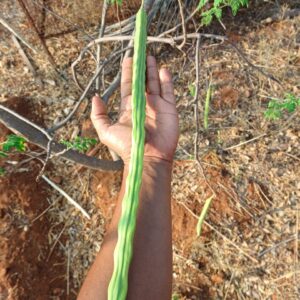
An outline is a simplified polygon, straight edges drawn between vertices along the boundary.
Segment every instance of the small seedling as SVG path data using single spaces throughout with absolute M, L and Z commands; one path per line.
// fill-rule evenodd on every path
M 283 101 L 279 99 L 273 98 L 269 101 L 267 110 L 265 111 L 264 115 L 266 119 L 271 120 L 277 120 L 281 118 L 282 118 L 284 112 L 287 111 L 288 113 L 292 113 L 296 110 L 299 105 L 300 107 L 300 97 L 297 98 L 295 95 L 291 94 L 287 94 L 284 100 Z
M 172 300 L 179 300 L 179 296 L 177 294 L 173 294 L 172 296 Z
M 90 149 L 93 146 L 97 144 L 97 140 L 96 139 L 81 137 L 76 137 L 74 140 L 70 141 L 64 140 L 62 140 L 59 142 L 68 147 L 66 148 L 76 150 L 82 153 L 84 153 Z
M 4 176 L 5 174 L 5 169 L 1 167 L 0 168 L 0 176 Z
M 123 4 L 122 3 L 122 0 L 110 0 L 107 2 L 113 4 L 116 3 L 119 5 Z
M 2 145 L 2 150 L 0 150 L 0 157 L 7 157 L 9 152 L 12 150 L 15 150 L 19 152 L 23 152 L 26 150 L 26 146 L 25 144 L 26 140 L 22 137 L 15 135 L 8 135 L 6 141 L 0 144 L 1 147 Z
M 196 230 L 198 238 L 201 235 L 202 227 L 204 221 L 210 206 L 212 201 L 215 196 L 216 195 L 213 195 L 206 200 L 198 220 L 197 226 Z
M 209 85 L 206 96 L 204 112 L 204 129 L 207 130 L 208 126 L 208 119 L 210 104 L 212 92 L 212 88 L 210 83 Z
M 0 151 L 0 158 L 3 157 L 8 157 L 9 152 L 13 150 L 15 150 L 19 152 L 23 152 L 26 150 L 26 146 L 25 144 L 26 140 L 22 137 L 15 135 L 8 135 L 6 140 L 2 143 L 0 145 L 2 149 Z M 0 168 L 0 176 L 6 175 L 5 174 L 5 169 L 1 167 Z
M 7 157 L 7 154 L 4 152 L 0 150 L 0 157 Z
M 195 84 L 191 84 L 187 87 L 189 88 L 189 92 L 192 97 L 195 97 L 196 93 L 196 88 Z
M 203 11 L 201 15 L 202 19 L 201 20 L 202 25 L 209 25 L 212 21 L 215 16 L 219 21 L 222 17 L 222 12 L 223 8 L 228 7 L 230 7 L 234 16 L 236 15 L 240 8 L 244 6 L 248 6 L 249 2 L 249 0 L 214 0 L 212 5 L 210 9 Z M 210 0 L 200 0 L 198 7 L 199 10 L 204 8 L 206 5 L 210 3 Z

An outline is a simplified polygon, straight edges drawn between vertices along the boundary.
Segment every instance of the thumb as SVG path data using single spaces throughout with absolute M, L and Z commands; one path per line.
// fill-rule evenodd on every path
M 98 134 L 100 139 L 102 139 L 104 135 L 108 128 L 111 124 L 109 117 L 108 117 L 105 104 L 102 100 L 98 95 L 97 95 L 92 98 L 92 104 L 91 119 L 94 126 Z

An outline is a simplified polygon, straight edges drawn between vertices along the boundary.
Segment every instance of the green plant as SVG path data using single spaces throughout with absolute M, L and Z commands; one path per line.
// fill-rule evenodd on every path
M 203 9 L 205 6 L 211 4 L 210 8 L 207 10 L 203 11 L 201 15 L 202 19 L 202 21 L 201 19 L 203 25 L 208 25 L 212 22 L 213 18 L 214 17 L 215 17 L 220 20 L 222 17 L 222 12 L 223 8 L 228 7 L 230 7 L 232 11 L 233 15 L 236 15 L 239 9 L 243 6 L 247 6 L 249 2 L 249 0 L 212 0 L 214 1 L 206 0 L 200 0 L 198 7 L 199 10 Z
M 215 196 L 216 195 L 213 195 L 206 200 L 200 215 L 198 221 L 196 230 L 198 238 L 201 235 L 202 227 L 204 221 L 210 206 L 212 201 Z
M 68 147 L 67 148 L 76 150 L 82 153 L 86 152 L 87 151 L 93 146 L 97 144 L 97 140 L 96 139 L 81 137 L 76 137 L 74 140 L 70 141 L 64 140 L 62 140 L 59 142 L 63 144 Z
M 139 194 L 142 178 L 143 163 L 145 136 L 145 105 L 146 107 L 145 90 L 146 56 L 147 24 L 147 15 L 143 7 L 144 1 L 142 1 L 141 7 L 136 16 L 136 22 L 134 42 L 133 72 L 132 91 L 132 138 L 131 157 L 129 165 L 129 172 L 126 181 L 126 185 L 125 192 L 122 204 L 122 212 L 118 227 L 118 239 L 114 254 L 114 269 L 108 290 L 108 300 L 122 300 L 126 299 L 128 284 L 128 273 L 133 251 L 133 240 L 136 224 L 136 218 L 139 199 Z
M 116 3 L 119 5 L 123 4 L 122 3 L 122 0 L 110 0 L 107 2 L 113 4 Z
M 5 174 L 5 169 L 1 167 L 0 168 L 0 176 L 4 176 Z
M 172 300 L 179 300 L 180 299 L 178 295 L 177 294 L 173 294 L 172 296 Z
M 296 97 L 295 95 L 289 93 L 288 95 L 287 93 L 284 100 L 282 100 L 274 98 L 271 99 L 268 104 L 268 107 L 264 114 L 265 118 L 269 120 L 275 120 L 280 119 L 283 115 L 283 114 L 286 110 L 289 114 L 290 113 L 294 112 L 299 105 L 300 107 L 300 97 Z
M 7 153 L 14 149 L 19 152 L 24 152 L 26 149 L 25 142 L 27 141 L 22 137 L 15 135 L 11 134 L 13 135 L 8 135 L 6 141 L 0 144 L 2 146 L 2 150 L 0 150 L 0 157 L 7 157 L 8 155 Z
M 195 97 L 196 93 L 196 88 L 195 84 L 190 84 L 188 87 L 190 95 L 193 97 Z
M 8 135 L 5 141 L 2 143 L 0 145 L 2 149 L 1 151 L 0 149 L 0 158 L 3 157 L 7 157 L 9 152 L 12 150 L 15 150 L 19 152 L 23 152 L 26 150 L 26 146 L 25 144 L 26 140 L 22 137 L 15 135 L 11 134 L 13 135 Z M 3 176 L 5 173 L 5 169 L 1 167 L 0 168 L 0 176 Z
M 204 129 L 207 130 L 208 126 L 208 118 L 210 105 L 212 90 L 211 83 L 210 83 L 207 91 L 205 103 L 204 112 Z

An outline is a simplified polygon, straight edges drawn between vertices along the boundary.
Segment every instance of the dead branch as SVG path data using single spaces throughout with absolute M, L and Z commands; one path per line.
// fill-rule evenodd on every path
M 119 71 L 117 75 L 114 79 L 112 83 L 110 85 L 105 91 L 101 97 L 103 101 L 107 104 L 109 99 L 113 94 L 118 87 L 120 83 L 119 80 L 120 75 L 121 77 L 121 71 Z
M 31 72 L 36 82 L 39 86 L 43 86 L 43 82 L 42 81 L 38 75 L 34 67 L 31 62 L 27 56 L 20 43 L 19 42 L 18 38 L 14 35 L 12 35 L 12 39 L 15 45 L 18 50 L 20 55 L 27 66 Z
M 42 128 L 19 115 L 7 108 L 1 105 L 0 106 L 0 122 L 14 132 L 23 136 L 30 142 L 46 150 L 47 150 L 49 142 L 52 138 L 45 129 Z M 122 169 L 123 165 L 122 161 L 115 162 L 106 160 L 101 160 L 94 157 L 90 157 L 73 150 L 68 150 L 65 146 L 53 141 L 51 148 L 53 154 L 61 153 L 61 157 L 68 160 L 79 164 L 92 169 L 108 171 L 114 171 Z
M 37 53 L 36 49 L 28 42 L 27 42 L 25 38 L 3 18 L 1 14 L 0 16 L 0 23 L 15 36 L 25 45 L 35 53 Z
M 199 161 L 198 150 L 199 129 L 199 114 L 198 110 L 199 94 L 199 83 L 200 79 L 199 72 L 200 50 L 200 46 L 201 38 L 198 38 L 196 44 L 196 51 L 195 57 L 196 65 L 196 74 L 195 91 L 195 95 L 193 100 L 194 108 L 194 116 L 196 127 L 195 137 L 194 146 L 194 155 L 196 160 Z
M 35 0 L 31 0 L 35 5 L 41 8 L 42 8 L 56 18 L 64 22 L 69 25 L 74 25 L 74 23 L 61 16 L 44 5 Z M 77 24 L 75 24 L 77 30 L 83 33 L 89 40 L 93 40 L 93 37 L 88 34 L 84 29 L 83 27 Z
M 187 38 L 186 37 L 187 32 L 186 31 L 185 19 L 184 15 L 184 11 L 183 6 L 181 0 L 176 0 L 178 1 L 179 9 L 180 7 L 180 12 L 182 27 L 183 34 L 184 38 L 182 42 L 178 47 L 180 48 L 178 49 L 182 49 L 186 43 Z M 198 38 L 197 42 L 199 40 Z
M 128 50 L 128 48 L 125 48 L 111 54 L 110 57 L 105 60 L 102 65 L 98 68 L 96 72 L 91 79 L 79 99 L 76 103 L 73 109 L 67 117 L 61 121 L 56 124 L 53 125 L 53 127 L 47 130 L 50 133 L 52 133 L 64 126 L 67 122 L 71 119 L 78 109 L 80 105 L 87 95 L 89 91 L 96 79 L 101 73 L 106 65 L 109 63 L 115 63 L 115 62 L 118 58 L 119 54 L 120 54 Z
M 261 68 L 256 66 L 252 63 L 251 62 L 243 52 L 241 49 L 240 49 L 233 43 L 228 40 L 227 40 L 228 42 L 238 54 L 249 66 L 256 70 L 263 75 L 268 78 L 274 81 L 280 85 L 282 85 L 281 82 L 272 75 L 266 72 Z
M 101 23 L 98 37 L 100 38 L 103 37 L 105 28 L 105 23 L 106 15 L 108 7 L 108 0 L 104 0 L 103 3 L 101 21 Z M 100 43 L 97 47 L 97 64 L 96 71 L 99 66 L 100 66 L 101 54 L 101 45 Z M 100 80 L 99 75 L 96 79 L 96 91 L 99 92 L 100 86 Z
M 182 24 L 177 24 L 177 25 L 158 35 L 158 37 L 163 37 L 171 33 L 175 32 L 178 28 L 182 26 Z M 197 8 L 185 19 L 185 23 L 186 23 L 190 20 L 199 12 L 198 8 Z
M 41 36 L 38 29 L 35 24 L 33 19 L 30 14 L 23 0 L 17 0 L 24 13 L 28 20 L 30 25 L 35 33 L 40 42 L 45 54 L 46 54 L 47 57 L 49 62 L 55 71 L 58 72 L 55 61 L 53 57 L 45 43 L 44 39 Z
M 224 41 L 228 41 L 228 37 L 219 35 L 211 34 L 195 33 L 191 33 L 184 36 L 185 35 L 176 36 L 178 37 L 167 38 L 156 36 L 148 36 L 147 39 L 148 44 L 157 42 L 158 43 L 165 43 L 170 45 L 174 47 L 176 46 L 176 42 L 184 40 L 184 38 L 191 39 L 197 39 L 198 37 L 202 37 L 219 40 Z M 133 40 L 133 36 L 121 35 L 119 36 L 110 36 L 106 37 L 98 38 L 92 41 L 81 51 L 80 56 L 82 56 L 87 50 L 88 49 L 100 43 L 107 42 L 114 42 L 129 41 Z
M 297 17 L 300 13 L 300 9 L 298 8 L 294 8 L 296 9 L 289 9 L 283 12 L 285 13 L 283 13 L 280 11 L 276 10 L 276 11 L 272 16 L 265 19 L 260 22 L 263 24 L 267 24 L 278 21 L 288 18 L 292 18 Z
M 44 175 L 42 175 L 41 178 L 47 182 L 50 186 L 56 190 L 63 196 L 67 199 L 69 203 L 79 210 L 86 218 L 90 220 L 91 218 L 90 216 L 85 209 L 84 209 L 73 199 L 64 191 L 57 185 Z

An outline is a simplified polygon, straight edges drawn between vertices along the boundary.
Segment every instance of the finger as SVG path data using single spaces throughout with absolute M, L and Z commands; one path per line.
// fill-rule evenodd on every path
M 121 87 L 121 96 L 122 100 L 126 98 L 131 95 L 132 89 L 132 70 L 133 58 L 125 58 L 122 65 Z
M 94 126 L 98 134 L 100 139 L 102 139 L 107 130 L 111 124 L 110 121 L 109 117 L 107 115 L 105 104 L 100 98 L 99 96 L 94 96 L 92 100 L 92 104 L 91 119 Z
M 160 95 L 160 81 L 159 76 L 156 59 L 152 56 L 148 56 L 147 59 L 147 92 L 150 94 L 156 95 Z
M 174 85 L 173 86 L 172 76 L 170 72 L 165 68 L 162 68 L 159 73 L 160 82 L 161 88 L 161 94 L 160 92 L 161 97 L 171 104 L 175 104 Z

